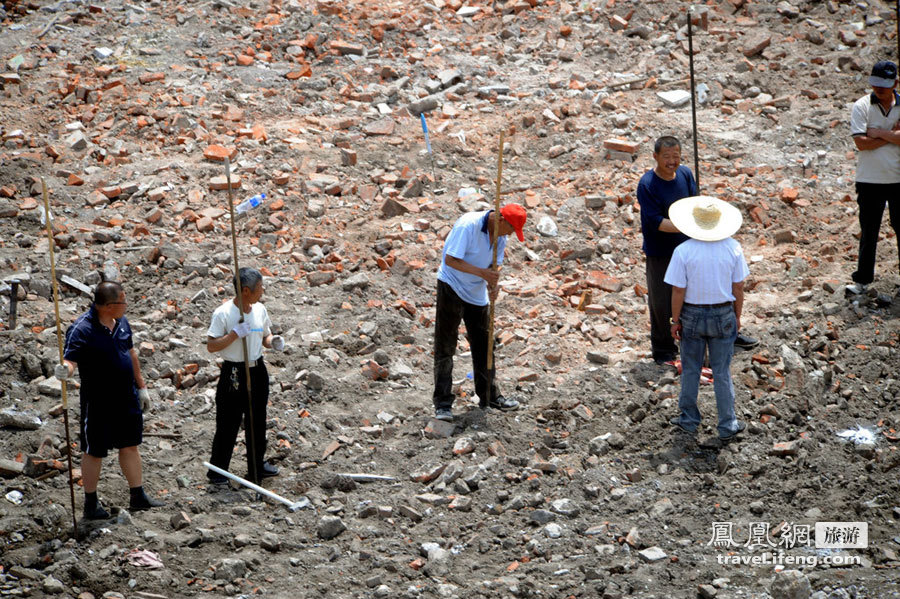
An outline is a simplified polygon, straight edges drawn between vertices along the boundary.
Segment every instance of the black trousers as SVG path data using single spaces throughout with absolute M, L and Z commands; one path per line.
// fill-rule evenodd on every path
M 452 382 L 453 357 L 456 350 L 460 322 L 464 321 L 471 350 L 474 375 L 475 389 L 483 408 L 488 402 L 488 381 L 494 381 L 495 367 L 488 373 L 487 366 L 487 351 L 489 320 L 489 306 L 478 306 L 463 301 L 447 283 L 438 280 L 437 291 L 434 351 L 434 385 L 433 402 L 436 409 L 451 408 L 453 403 Z M 492 384 L 490 395 L 491 400 L 498 398 L 499 394 L 496 384 Z
M 248 401 L 246 387 L 245 364 L 225 361 L 222 365 L 216 392 L 216 429 L 213 441 L 210 463 L 228 471 L 241 422 L 248 412 Z M 245 438 L 249 478 L 258 478 L 257 474 L 263 463 L 266 447 L 266 419 L 269 390 L 269 375 L 261 358 L 255 366 L 250 368 L 252 400 L 253 439 L 251 443 L 251 430 L 248 419 L 245 425 Z M 251 446 L 255 451 L 255 460 L 251 458 Z
M 651 331 L 651 348 L 654 359 L 662 357 L 677 356 L 678 350 L 670 328 L 672 287 L 664 282 L 664 277 L 672 256 L 646 256 L 646 277 L 647 281 Z
M 877 243 L 883 215 L 885 204 L 889 207 L 890 224 L 895 234 L 896 242 L 900 253 L 900 183 L 892 184 L 877 184 L 856 182 L 856 187 L 859 210 L 859 220 L 861 232 L 859 243 L 858 260 L 857 270 L 851 275 L 852 281 L 862 284 L 869 284 L 873 282 L 876 256 Z

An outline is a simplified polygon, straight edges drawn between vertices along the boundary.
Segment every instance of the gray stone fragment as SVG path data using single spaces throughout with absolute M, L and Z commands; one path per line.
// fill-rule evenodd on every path
M 364 272 L 360 272 L 350 277 L 342 282 L 342 289 L 345 291 L 350 291 L 354 289 L 364 289 L 369 286 L 370 281 L 368 275 Z
M 544 214 L 539 221 L 536 228 L 540 234 L 546 237 L 556 237 L 558 234 L 558 227 L 552 218 Z
M 437 73 L 437 77 L 440 81 L 442 86 L 445 88 L 462 81 L 462 75 L 458 69 L 446 69 Z
M 306 386 L 310 389 L 318 391 L 324 389 L 325 383 L 325 378 L 320 374 L 314 371 L 310 371 L 307 376 Z
M 572 518 L 577 516 L 580 510 L 575 502 L 567 498 L 551 501 L 551 511 L 564 516 Z
M 548 523 L 543 530 L 544 534 L 549 538 L 554 539 L 560 538 L 562 536 L 563 530 L 561 526 L 555 523 Z
M 676 108 L 687 104 L 690 100 L 691 96 L 690 92 L 683 90 L 673 90 L 671 91 L 667 91 L 657 92 L 657 96 L 666 106 Z
M 608 453 L 610 449 L 607 439 L 603 436 L 597 436 L 590 440 L 589 451 L 590 454 L 596 456 L 602 456 Z
M 803 361 L 799 354 L 788 346 L 784 344 L 779 348 L 786 372 L 801 371 L 805 370 Z
M 98 47 L 93 50 L 93 54 L 94 58 L 100 61 L 104 60 L 108 58 L 113 55 L 114 51 L 107 47 Z
M 669 512 L 674 511 L 674 505 L 670 498 L 663 498 L 658 501 L 648 510 L 648 514 L 653 518 L 658 518 Z
M 218 564 L 215 567 L 214 579 L 231 581 L 242 577 L 246 574 L 248 566 L 244 560 L 232 558 L 225 558 Z
M 650 547 L 639 552 L 639 556 L 645 561 L 651 563 L 659 561 L 667 557 L 666 553 L 660 548 L 655 546 L 654 547 Z
M 65 585 L 60 581 L 51 576 L 49 576 L 43 580 L 42 585 L 42 589 L 45 593 L 55 595 L 63 593 L 65 590 Z
M 433 96 L 426 96 L 426 97 L 411 103 L 407 107 L 408 112 L 414 116 L 418 116 L 422 113 L 427 113 L 437 108 L 439 104 L 437 97 Z
M 313 218 L 318 218 L 324 215 L 325 211 L 325 207 L 324 203 L 320 200 L 314 199 L 310 199 L 308 202 L 306 212 L 308 217 Z
M 7 427 L 23 430 L 35 430 L 39 429 L 42 423 L 40 419 L 35 413 L 25 410 L 20 410 L 13 407 L 10 407 L 0 410 L 0 428 Z
M 812 592 L 811 584 L 809 578 L 801 572 L 797 570 L 784 570 L 776 574 L 769 589 L 770 593 L 774 599 L 808 599 Z
M 500 95 L 508 95 L 511 91 L 508 85 L 491 85 L 487 86 L 479 87 L 477 91 L 478 96 L 483 98 L 487 98 L 495 94 L 499 96 Z
M 346 526 L 338 516 L 324 516 L 319 522 L 317 529 L 317 533 L 320 538 L 327 540 L 334 538 L 346 530 Z
M 538 509 L 530 513 L 529 516 L 530 521 L 539 524 L 546 524 L 555 520 L 557 515 L 548 510 Z
M 87 148 L 88 142 L 82 131 L 76 131 L 66 137 L 65 141 L 69 148 L 75 151 L 80 151 Z
M 587 353 L 587 358 L 589 362 L 604 365 L 609 364 L 610 359 L 608 354 L 604 352 L 595 351 L 591 351 Z
M 271 552 L 276 552 L 280 550 L 281 546 L 281 542 L 279 536 L 273 533 L 266 533 L 260 542 L 260 546 L 264 549 Z
M 614 449 L 621 449 L 625 447 L 625 439 L 623 435 L 619 433 L 612 433 L 607 441 L 610 447 Z

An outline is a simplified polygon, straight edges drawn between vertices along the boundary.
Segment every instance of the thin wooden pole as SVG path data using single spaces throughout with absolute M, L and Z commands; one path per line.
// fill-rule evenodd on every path
M 47 188 L 45 180 L 41 178 L 43 200 L 45 213 L 45 219 L 49 245 L 49 251 L 52 287 L 54 303 L 56 324 L 59 359 L 60 364 L 64 364 L 64 349 L 62 329 L 59 306 L 59 294 L 55 266 L 55 243 L 52 232 L 51 216 Z M 70 493 L 73 529 L 73 536 L 77 539 L 77 527 L 73 473 L 72 455 L 67 394 L 67 384 L 64 379 L 61 383 L 61 391 L 63 407 L 63 414 L 66 442 L 66 450 L 68 470 L 68 482 Z
M 693 43 L 692 24 L 693 8 L 689 7 L 687 13 L 687 26 L 689 46 L 689 63 L 690 75 L 691 97 L 692 120 L 693 132 L 693 145 L 695 170 L 694 174 L 699 194 L 701 177 L 699 167 L 698 142 L 695 83 L 694 58 Z
M 247 449 L 247 457 L 249 478 L 255 481 L 259 481 L 257 474 L 256 454 L 255 450 L 256 444 L 253 416 L 253 406 L 249 359 L 247 340 L 245 336 L 241 340 L 243 354 L 248 406 L 247 417 L 248 437 L 251 445 Z M 230 158 L 226 157 L 225 165 L 230 217 L 230 226 L 233 250 L 234 276 L 234 284 L 239 311 L 239 323 L 245 322 L 243 307 L 242 294 L 239 274 L 240 270 L 239 266 L 235 222 L 235 216 L 232 183 L 230 169 Z
M 493 231 L 493 252 L 491 269 L 497 271 L 497 257 L 500 220 L 501 219 L 500 206 L 502 179 L 503 153 L 504 139 L 504 131 L 501 130 L 499 139 L 498 160 L 498 167 L 496 183 L 494 224 Z M 492 296 L 490 300 L 489 321 L 487 354 L 488 386 L 487 393 L 490 395 L 493 385 L 493 358 L 495 301 Z M 489 397 L 484 400 L 489 403 L 491 398 Z

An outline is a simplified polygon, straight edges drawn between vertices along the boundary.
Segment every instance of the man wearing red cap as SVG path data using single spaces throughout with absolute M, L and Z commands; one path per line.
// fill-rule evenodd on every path
M 435 386 L 433 396 L 436 418 L 448 421 L 453 419 L 452 369 L 460 322 L 465 323 L 472 356 L 475 387 L 482 408 L 514 410 L 519 404 L 516 400 L 502 397 L 494 383 L 494 370 L 487 370 L 487 360 L 489 317 L 489 300 L 497 299 L 499 270 L 492 270 L 493 244 L 497 243 L 497 266 L 502 263 L 507 236 L 514 231 L 520 242 L 524 240 L 523 229 L 527 216 L 524 208 L 516 204 L 508 204 L 500 209 L 499 235 L 495 240 L 494 233 L 497 216 L 494 210 L 466 213 L 457 220 L 445 242 L 442 260 L 437 276 L 438 280 L 435 323 L 434 372 Z

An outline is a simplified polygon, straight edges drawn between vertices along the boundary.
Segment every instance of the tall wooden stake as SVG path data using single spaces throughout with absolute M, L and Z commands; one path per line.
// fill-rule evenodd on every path
M 256 482 L 260 480 L 257 476 L 257 469 L 255 448 L 256 444 L 253 417 L 253 405 L 248 348 L 246 336 L 241 341 L 243 354 L 248 406 L 246 427 L 248 427 L 250 445 L 247 449 L 247 458 L 249 478 Z M 239 275 L 240 269 L 238 260 L 233 193 L 230 170 L 230 158 L 226 157 L 225 165 L 231 228 L 231 232 L 233 251 L 234 277 L 234 286 L 240 315 L 239 323 L 245 322 L 243 307 L 241 287 Z
M 699 194 L 701 180 L 699 167 L 698 144 L 696 105 L 695 82 L 694 59 L 692 25 L 693 8 L 689 7 L 687 13 L 687 27 L 689 46 L 689 64 L 690 74 L 691 96 L 692 121 L 693 131 L 693 144 L 695 171 L 694 173 Z
M 45 181 L 42 177 L 41 181 L 47 233 L 48 237 L 52 287 L 54 303 L 59 357 L 59 364 L 64 363 L 64 348 L 59 305 L 59 294 L 55 266 L 55 243 L 52 232 L 51 218 L 47 187 Z M 73 529 L 73 536 L 77 539 L 77 527 L 73 473 L 72 455 L 67 394 L 67 384 L 64 379 L 61 383 L 61 389 L 63 409 L 63 416 L 66 441 L 66 449 L 68 472 L 68 482 L 70 493 Z
M 493 252 L 491 269 L 497 271 L 497 258 L 499 230 L 501 216 L 500 210 L 504 137 L 504 131 L 501 129 L 499 141 L 498 160 L 498 166 L 495 197 L 495 215 L 493 231 Z M 487 392 L 489 397 L 484 399 L 482 403 L 488 404 L 491 400 L 490 396 L 493 386 L 493 365 L 494 327 L 495 300 L 491 297 L 490 301 L 487 358 L 488 382 Z

